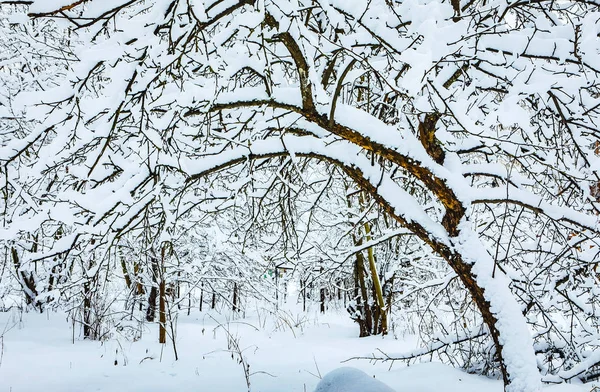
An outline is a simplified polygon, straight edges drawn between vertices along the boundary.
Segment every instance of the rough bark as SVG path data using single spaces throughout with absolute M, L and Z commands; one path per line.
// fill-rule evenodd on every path
M 233 312 L 237 312 L 239 310 L 238 305 L 238 287 L 237 282 L 234 282 L 233 293 L 232 306 L 232 310 Z
M 357 298 L 357 306 L 361 314 L 361 319 L 358 321 L 360 329 L 360 337 L 370 336 L 373 332 L 373 318 L 370 305 L 369 304 L 369 298 L 364 273 L 364 266 L 365 262 L 362 252 L 356 253 L 355 268 L 360 295 Z
M 21 263 L 16 248 L 12 246 L 11 250 L 11 254 L 15 271 L 19 277 L 19 281 L 23 289 L 23 293 L 25 294 L 26 305 L 30 305 L 34 304 L 37 296 L 38 295 L 34 276 L 30 273 L 28 274 L 21 269 Z
M 166 287 L 164 279 L 161 279 L 159 286 L 159 343 L 166 343 L 166 321 L 167 323 L 166 316 L 166 292 L 165 287 Z
M 382 287 L 377 270 L 373 248 L 371 245 L 367 250 L 367 257 L 371 278 L 373 285 L 374 297 L 378 306 L 373 317 L 375 326 L 373 332 L 376 333 L 380 333 L 386 336 L 388 327 L 387 322 L 387 313 L 385 309 L 386 308 L 384 299 Z M 363 225 L 365 232 L 365 238 L 368 243 L 371 239 L 371 228 L 370 224 L 367 220 Z
M 203 305 L 204 287 L 204 282 L 202 282 L 201 285 L 201 290 L 199 304 L 199 311 L 202 312 L 203 310 Z
M 166 343 L 166 328 L 167 318 L 166 307 L 167 303 L 166 299 L 167 293 L 165 277 L 165 247 L 163 246 L 161 250 L 161 257 L 158 276 L 159 282 L 159 343 L 163 344 Z
M 146 312 L 146 320 L 149 322 L 154 322 L 157 304 L 158 294 L 158 280 L 159 270 L 158 261 L 156 257 L 151 257 L 152 281 L 152 286 L 148 298 L 148 306 Z
M 394 164 L 416 179 L 434 195 L 444 207 L 445 212 L 441 222 L 447 233 L 450 244 L 437 238 L 424 227 L 413 221 L 407 221 L 400 212 L 395 210 L 386 199 L 379 194 L 377 188 L 357 167 L 350 167 L 335 159 L 314 153 L 307 153 L 303 156 L 321 159 L 336 165 L 363 190 L 369 193 L 382 208 L 400 224 L 411 231 L 445 260 L 456 273 L 472 297 L 474 302 L 478 308 L 494 342 L 505 384 L 508 389 L 511 382 L 504 359 L 503 346 L 500 339 L 498 327 L 498 320 L 486 298 L 484 290 L 478 283 L 474 274 L 472 260 L 465 260 L 460 252 L 452 245 L 460 233 L 459 225 L 465 216 L 466 208 L 454 191 L 451 185 L 425 165 L 411 157 L 371 139 L 360 132 L 337 122 L 326 115 L 320 113 L 311 106 L 312 93 L 308 79 L 309 71 L 308 66 L 299 47 L 289 34 L 278 39 L 284 44 L 294 60 L 300 80 L 302 97 L 302 106 L 278 102 L 271 99 L 259 99 L 216 104 L 211 107 L 211 111 L 219 111 L 247 107 L 269 107 L 292 111 L 300 115 L 306 120 L 378 157 L 382 161 Z M 435 126 L 438 115 L 434 114 L 420 124 L 420 137 L 425 149 L 437 163 L 443 162 L 444 154 L 435 137 Z M 233 161 L 211 169 L 217 171 L 228 166 L 246 161 L 249 157 L 245 157 L 237 162 Z M 188 181 L 203 177 L 207 173 L 195 173 Z M 276 28 L 272 17 L 267 15 L 265 22 Z M 191 110 L 183 115 L 187 116 L 204 113 Z
M 86 282 L 83 286 L 83 333 L 84 339 L 94 339 L 92 327 L 91 292 L 90 287 L 90 283 Z

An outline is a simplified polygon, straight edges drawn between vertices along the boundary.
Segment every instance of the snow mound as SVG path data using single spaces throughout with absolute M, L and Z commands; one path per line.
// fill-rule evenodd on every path
M 368 375 L 362 371 L 351 367 L 343 367 L 332 371 L 325 376 L 318 384 L 314 392 L 395 392 L 392 388 Z

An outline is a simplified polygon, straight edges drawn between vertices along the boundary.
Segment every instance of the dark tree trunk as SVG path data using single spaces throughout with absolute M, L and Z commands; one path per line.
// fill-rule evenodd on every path
M 165 277 L 165 253 L 166 249 L 164 245 L 161 250 L 161 254 L 160 265 L 157 266 L 158 272 L 157 277 L 159 281 L 159 343 L 164 344 L 166 343 L 166 322 L 167 324 L 166 315 L 166 309 L 167 303 L 166 298 L 168 290 L 173 298 L 176 292 L 171 285 L 167 291 Z
M 11 250 L 11 254 L 16 272 L 20 279 L 19 279 L 23 289 L 23 293 L 25 294 L 26 305 L 31 305 L 35 303 L 35 299 L 38 293 L 36 288 L 35 279 L 32 273 L 27 274 L 27 273 L 21 270 L 21 265 L 19 257 L 16 248 L 12 247 Z
M 373 330 L 372 326 L 373 320 L 366 283 L 365 279 L 364 262 L 364 256 L 360 251 L 356 256 L 356 265 L 355 265 L 358 284 L 360 291 L 360 295 L 358 296 L 357 303 L 358 308 L 361 314 L 361 318 L 359 321 L 359 325 L 362 321 L 363 324 L 360 329 L 361 333 L 360 337 L 368 336 L 372 334 Z
M 159 343 L 166 343 L 166 287 L 164 279 L 161 279 L 159 286 Z
M 158 290 L 159 270 L 158 259 L 154 257 L 151 257 L 152 279 L 152 287 L 148 299 L 148 307 L 146 313 L 146 320 L 149 322 L 155 322 L 155 316 L 158 296 L 159 294 Z
M 143 286 L 140 275 L 140 267 L 138 262 L 134 262 L 134 275 L 136 280 L 137 294 L 137 300 L 139 303 L 139 310 L 141 311 L 143 308 L 143 298 L 145 294 L 144 286 Z
M 238 288 L 237 283 L 234 283 L 233 292 L 232 310 L 235 312 L 239 311 L 238 306 Z
M 322 287 L 320 290 L 320 311 L 321 313 L 325 313 L 325 308 L 326 292 L 325 288 Z
M 92 327 L 91 295 L 90 282 L 86 282 L 83 286 L 83 293 L 84 297 L 83 302 L 83 333 L 84 339 L 93 339 L 95 338 Z
M 307 286 L 307 279 L 305 279 L 301 285 L 302 285 L 303 306 L 303 311 L 306 312 L 306 304 L 307 292 L 306 294 Z
M 202 281 L 201 286 L 200 302 L 199 305 L 199 311 L 202 312 L 203 308 L 203 300 L 204 288 L 204 284 Z
M 155 318 L 156 304 L 158 295 L 158 291 L 157 287 L 153 286 L 150 291 L 150 293 L 148 299 L 148 306 L 146 312 L 146 320 L 149 322 L 154 322 Z

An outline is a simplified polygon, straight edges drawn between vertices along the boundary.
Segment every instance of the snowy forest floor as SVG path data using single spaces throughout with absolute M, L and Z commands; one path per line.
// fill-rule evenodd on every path
M 131 392 L 202 391 L 239 392 L 248 390 L 244 370 L 237 353 L 228 349 L 228 339 L 237 342 L 249 367 L 251 392 L 312 392 L 321 377 L 331 370 L 343 366 L 358 368 L 384 382 L 398 392 L 458 391 L 462 392 L 503 391 L 501 382 L 468 374 L 440 363 L 423 363 L 408 367 L 398 362 L 389 370 L 391 364 L 372 364 L 364 360 L 344 361 L 352 357 L 370 355 L 380 349 L 386 352 L 399 352 L 416 348 L 416 338 L 409 336 L 357 338 L 357 326 L 343 314 L 308 314 L 286 311 L 276 317 L 256 312 L 233 320 L 221 315 L 202 313 L 179 316 L 176 339 L 179 360 L 175 362 L 172 344 L 161 345 L 157 343 L 157 325 L 143 324 L 143 337 L 135 342 L 118 336 L 103 342 L 81 340 L 79 328 L 69 323 L 65 314 L 52 312 L 39 314 L 11 311 L 0 313 L 0 392 L 59 392 L 92 391 Z M 574 386 L 561 385 L 547 388 L 548 392 L 580 392 L 593 390 L 594 385 Z

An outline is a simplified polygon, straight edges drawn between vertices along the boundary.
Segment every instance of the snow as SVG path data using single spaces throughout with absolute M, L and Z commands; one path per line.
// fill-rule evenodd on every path
M 35 0 L 30 7 L 30 12 L 35 13 L 50 12 L 72 4 L 72 0 Z
M 490 310 L 498 320 L 495 325 L 499 333 L 499 340 L 502 347 L 502 355 L 511 384 L 507 390 L 514 391 L 538 391 L 541 387 L 541 377 L 538 370 L 533 344 L 533 340 L 519 304 L 512 295 L 509 288 L 510 279 L 500 271 L 496 269 L 494 261 L 483 246 L 481 242 L 470 229 L 467 221 L 460 224 L 461 233 L 455 246 L 465 262 L 471 264 L 479 287 L 483 288 L 485 298 L 490 304 Z
M 584 166 L 537 137 L 540 132 L 549 140 L 561 136 L 535 117 L 537 96 L 553 112 L 567 113 L 572 142 L 585 147 L 595 140 L 583 135 L 596 126 L 591 116 L 597 105 L 591 82 L 598 78 L 589 68 L 598 67 L 597 12 L 587 11 L 570 23 L 556 16 L 552 22 L 540 13 L 522 27 L 500 21 L 489 33 L 470 23 L 470 17 L 453 18 L 452 2 L 409 0 L 398 2 L 374 0 L 366 4 L 342 0 L 325 0 L 320 2 L 339 40 L 334 43 L 297 20 L 300 11 L 294 1 L 259 2 L 221 20 L 220 13 L 235 5 L 237 0 L 217 1 L 208 6 L 200 1 L 187 2 L 197 13 L 198 22 L 214 19 L 215 29 L 193 49 L 193 18 L 185 18 L 186 1 L 156 0 L 149 2 L 50 0 L 34 0 L 29 12 L 52 12 L 64 7 L 65 21 L 78 13 L 88 21 L 119 5 L 125 7 L 109 18 L 114 29 L 98 35 L 97 26 L 82 30 L 67 41 L 78 61 L 66 66 L 56 79 L 14 97 L 13 109 L 26 111 L 24 120 L 40 120 L 18 138 L 9 133 L 0 149 L 0 157 L 20 168 L 11 187 L 32 213 L 22 213 L 19 206 L 11 210 L 14 220 L 0 229 L 0 239 L 16 240 L 34 233 L 48 219 L 69 227 L 70 232 L 33 256 L 37 259 L 79 246 L 75 239 L 89 235 L 103 236 L 127 230 L 153 200 L 162 207 L 166 229 L 175 224 L 176 208 L 166 194 L 185 185 L 179 174 L 198 176 L 255 159 L 286 155 L 297 165 L 296 156 L 315 156 L 358 171 L 397 216 L 422 228 L 421 240 L 445 245 L 470 265 L 496 319 L 512 391 L 536 391 L 542 388 L 531 331 L 534 327 L 522 314 L 523 298 L 519 303 L 509 288 L 516 280 L 497 269 L 479 233 L 471 230 L 480 216 L 470 204 L 480 203 L 494 208 L 508 200 L 554 221 L 598 232 L 598 216 L 584 213 L 579 205 L 546 195 L 566 180 L 582 180 L 599 168 L 600 160 L 588 147 Z M 349 325 L 327 329 L 313 316 L 315 327 L 290 327 L 294 340 L 280 327 L 247 328 L 219 316 L 197 315 L 180 320 L 181 361 L 174 362 L 167 348 L 154 345 L 155 325 L 128 325 L 125 330 L 140 328 L 144 333 L 140 341 L 126 344 L 116 337 L 102 344 L 75 341 L 69 347 L 65 324 L 53 331 L 56 314 L 46 314 L 48 321 L 28 314 L 24 323 L 6 320 L 7 329 L 0 337 L 0 376 L 9 381 L 9 390 L 33 390 L 41 383 L 53 390 L 114 389 L 117 381 L 135 390 L 170 389 L 175 378 L 187 388 L 238 390 L 246 388 L 269 391 L 284 383 L 296 390 L 313 389 L 323 371 L 334 369 L 349 355 L 374 351 L 382 341 L 374 339 L 356 340 Z M 290 52 L 270 39 L 277 31 L 292 34 L 306 59 L 319 113 L 328 116 L 332 99 L 325 86 L 319 89 L 319 70 L 343 48 L 346 65 L 352 58 L 361 60 L 345 80 L 352 84 L 366 68 L 381 75 L 381 92 L 399 93 L 408 111 L 395 121 L 382 120 L 340 96 L 333 120 L 364 138 L 383 146 L 425 169 L 448 187 L 467 210 L 459 238 L 452 238 L 441 224 L 442 205 L 433 210 L 426 200 L 407 191 L 393 178 L 392 166 L 369 161 L 361 147 L 332 136 L 304 118 L 300 110 L 285 110 L 288 105 L 301 106 L 301 95 L 293 73 L 280 60 Z M 443 166 L 433 161 L 410 129 L 423 111 L 443 110 L 448 116 L 438 126 L 443 145 L 494 145 L 503 157 L 484 164 L 448 153 Z M 321 382 L 322 388 L 376 385 L 380 378 L 398 392 L 415 381 L 402 368 L 386 373 L 384 367 L 359 364 L 368 374 L 346 369 L 334 371 Z M 163 134 L 181 108 L 186 113 L 206 111 L 211 105 L 226 104 L 237 108 L 224 116 L 225 128 L 217 132 L 209 123 L 204 131 L 215 131 L 202 143 L 193 123 L 177 126 L 170 137 Z M 542 164 L 532 165 L 526 179 L 504 166 L 521 144 L 529 147 Z M 228 328 L 235 328 L 245 347 L 238 360 L 248 359 L 255 370 L 245 375 L 223 346 Z M 475 190 L 464 174 L 511 177 L 510 186 Z M 468 377 L 443 367 L 422 385 L 425 391 L 444 374 L 460 374 L 459 381 L 469 378 L 467 391 L 477 382 L 491 383 L 486 390 L 498 388 L 498 382 Z M 557 382 L 595 364 L 600 356 L 578 354 L 580 362 L 555 374 Z M 260 136 L 276 122 L 276 129 L 297 126 L 314 134 L 308 137 Z M 471 67 L 465 80 L 448 87 L 444 84 L 462 63 L 481 64 L 481 72 Z M 180 169 L 175 176 L 151 186 L 147 181 L 162 165 Z M 238 83 L 236 75 L 244 68 L 251 68 L 265 83 Z M 7 69 L 33 61 L 28 50 L 1 62 Z M 550 170 L 561 179 L 536 189 L 535 174 Z M 405 342 L 385 339 L 385 350 L 415 352 Z M 503 1 L 491 1 L 482 11 L 503 15 Z M 33 145 L 40 149 L 32 162 L 16 159 Z M 36 190 L 54 175 L 58 184 L 45 195 Z M 177 22 L 160 27 L 169 30 L 169 40 L 153 31 L 176 14 Z M 263 26 L 264 12 L 270 12 L 280 24 L 279 28 Z M 117 179 L 91 187 L 114 172 L 115 163 L 124 169 Z M 564 296 L 583 310 L 587 302 L 575 293 Z M 159 76 L 183 55 L 173 78 Z M 148 110 L 131 94 L 147 91 Z M 299 193 L 300 187 L 276 172 L 280 182 Z M 496 86 L 502 97 L 479 92 Z M 155 129 L 143 129 L 144 111 Z M 20 243 L 24 263 L 33 258 Z M 335 326 L 345 318 L 339 315 L 326 323 Z M 228 185 L 238 188 L 250 182 L 236 180 Z M 35 104 L 66 100 L 55 107 Z M 164 106 L 169 116 L 152 112 Z M 253 326 L 258 321 L 249 316 L 243 320 Z M 39 294 L 40 299 L 55 295 L 53 291 Z M 265 89 L 267 78 L 277 87 Z M 72 116 L 75 100 L 80 116 Z M 369 52 L 374 42 L 383 49 Z M 202 65 L 189 73 L 193 61 Z M 406 75 L 394 77 L 406 65 Z M 31 69 L 45 69 L 42 61 Z M 125 43 L 132 37 L 140 40 L 134 44 Z M 456 381 L 445 382 L 454 390 Z M 163 232 L 158 240 L 171 238 Z M 275 243 L 276 235 L 264 238 Z M 177 6 L 168 14 L 169 3 Z M 454 137 L 456 129 L 465 136 Z
M 320 381 L 315 390 L 315 392 L 394 392 L 394 390 L 375 378 L 371 377 L 361 370 L 349 367 L 341 367 L 329 373 Z
M 304 313 L 291 308 L 275 317 L 267 315 L 267 310 L 259 308 L 248 312 L 244 319 L 196 312 L 189 316 L 180 314 L 177 331 L 177 343 L 180 359 L 175 362 L 170 344 L 163 346 L 156 343 L 157 325 L 144 323 L 140 327 L 134 322 L 122 325 L 124 330 L 142 329 L 143 335 L 130 342 L 120 335 L 103 342 L 81 340 L 79 326 L 68 321 L 66 314 L 49 311 L 43 314 L 23 314 L 14 309 L 0 314 L 0 392 L 38 392 L 42 386 L 45 392 L 113 391 L 128 392 L 155 392 L 164 391 L 193 392 L 204 391 L 237 392 L 248 390 L 243 372 L 236 353 L 228 350 L 226 329 L 239 342 L 246 363 L 250 365 L 250 388 L 252 392 L 343 392 L 438 392 L 442 385 L 445 392 L 503 392 L 501 381 L 468 374 L 441 363 L 422 363 L 409 366 L 399 362 L 374 364 L 363 360 L 341 363 L 352 357 L 375 352 L 378 348 L 393 351 L 415 349 L 416 337 L 409 335 L 396 341 L 393 336 L 357 338 L 357 327 L 343 314 L 336 312 L 324 315 L 309 311 Z M 593 386 L 560 385 L 544 388 L 545 392 L 588 392 Z M 297 317 L 297 325 L 290 327 L 280 321 L 285 317 Z
M 68 7 L 74 4 L 82 4 L 82 1 L 77 2 L 73 0 L 35 0 L 30 7 L 30 13 L 44 13 L 56 11 L 64 7 Z M 123 4 L 123 0 L 104 0 L 101 2 L 94 2 L 86 1 L 88 7 L 87 12 L 94 15 L 100 15 L 107 11 L 120 6 Z

